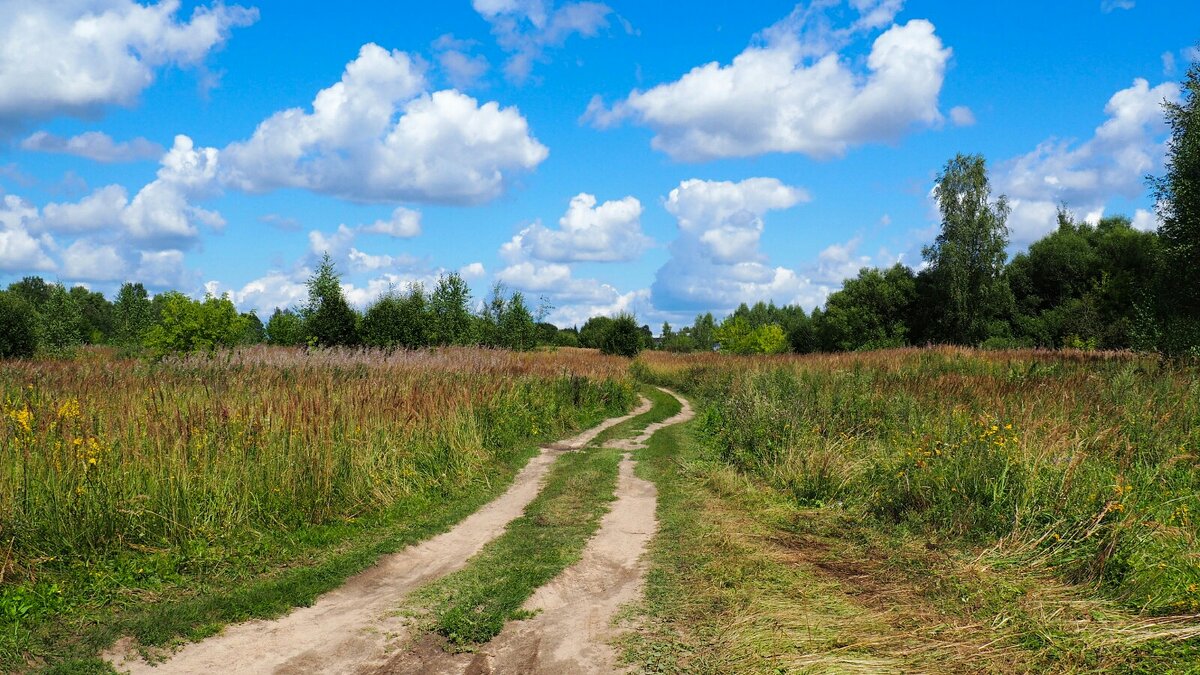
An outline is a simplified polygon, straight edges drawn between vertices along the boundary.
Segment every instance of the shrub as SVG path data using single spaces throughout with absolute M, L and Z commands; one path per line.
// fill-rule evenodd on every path
M 7 292 L 0 291 L 0 358 L 28 358 L 34 354 L 36 347 L 36 332 L 35 325 L 36 319 L 32 306 L 21 298 Z
M 609 324 L 602 337 L 600 347 L 602 353 L 606 354 L 630 357 L 636 356 L 640 351 L 642 343 L 642 332 L 633 315 L 628 313 L 621 313 Z

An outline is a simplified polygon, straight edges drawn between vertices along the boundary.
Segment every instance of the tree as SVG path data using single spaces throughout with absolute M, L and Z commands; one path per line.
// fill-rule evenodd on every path
M 239 341 L 241 344 L 250 345 L 260 344 L 266 341 L 266 331 L 263 323 L 255 311 L 251 311 L 240 314 L 244 324 L 244 328 L 243 333 Z
M 325 253 L 316 270 L 307 282 L 308 290 L 308 303 L 302 312 L 308 336 L 315 344 L 326 347 L 355 345 L 359 343 L 357 328 L 357 315 L 345 299 L 341 286 L 340 277 L 329 254 Z
M 703 315 L 697 315 L 691 331 L 691 337 L 697 349 L 704 351 L 711 351 L 717 342 L 716 331 L 716 323 L 712 313 L 707 313 Z
M 509 349 L 520 351 L 527 351 L 533 349 L 536 345 L 536 329 L 533 317 L 524 301 L 524 296 L 519 292 L 514 292 L 505 304 L 500 315 L 499 326 L 500 345 Z
M 95 291 L 90 291 L 82 286 L 76 286 L 70 289 L 70 295 L 82 313 L 81 334 L 81 341 L 92 344 L 98 344 L 109 340 L 113 337 L 115 329 L 115 314 L 113 304 L 108 301 L 102 293 Z
M 642 332 L 633 315 L 622 311 L 616 318 L 610 319 L 602 337 L 600 347 L 601 352 L 605 354 L 632 357 L 637 355 L 642 346 Z
M 605 338 L 614 319 L 604 316 L 596 316 L 588 319 L 579 331 L 579 342 L 583 347 L 601 349 Z
M 41 312 L 44 305 L 49 299 L 52 291 L 52 286 L 39 276 L 27 276 L 9 285 L 8 291 L 24 300 L 34 311 Z
M 1149 179 L 1161 224 L 1158 231 L 1162 241 L 1165 260 L 1161 313 L 1166 324 L 1162 333 L 1171 340 L 1167 351 L 1178 351 L 1200 347 L 1200 61 L 1193 61 L 1182 82 L 1183 96 L 1181 102 L 1162 101 L 1166 121 L 1171 131 L 1165 162 L 1165 175 Z
M 1006 222 L 1009 211 L 1006 197 L 1002 195 L 993 202 L 984 158 L 980 155 L 958 155 L 946 164 L 938 179 L 934 192 L 942 218 L 941 231 L 934 243 L 923 251 L 938 294 L 935 330 L 942 341 L 964 344 L 977 344 L 986 339 L 994 321 L 1005 315 L 1011 302 L 1011 295 L 1003 277 L 1008 233 Z
M 10 291 L 0 291 L 0 358 L 27 358 L 33 356 L 37 346 L 36 323 L 36 315 L 32 307 L 23 297 Z
M 117 344 L 127 346 L 140 345 L 144 334 L 152 323 L 152 305 L 145 287 L 140 283 L 125 282 L 119 289 L 113 310 L 114 316 L 114 337 Z
M 296 346 L 304 344 L 307 335 L 302 318 L 295 311 L 276 308 L 265 327 L 266 340 L 269 344 L 287 346 Z
M 846 281 L 842 289 L 830 295 L 826 302 L 819 333 L 820 346 L 829 351 L 871 349 L 902 346 L 907 343 L 908 331 L 906 320 L 916 296 L 916 281 L 912 271 L 900 263 L 885 271 L 869 268 L 862 269 L 857 277 Z
M 53 284 L 48 287 L 49 292 L 42 306 L 38 328 L 38 336 L 39 348 L 47 353 L 57 355 L 68 355 L 83 342 L 81 335 L 84 322 L 82 313 L 69 293 L 61 284 Z
M 363 340 L 368 345 L 387 348 L 401 348 L 416 349 L 429 345 L 429 314 L 423 287 L 415 283 L 404 296 L 391 290 L 385 294 L 369 307 L 363 319 L 362 332 Z
M 430 343 L 434 345 L 469 344 L 472 340 L 472 318 L 469 306 L 471 297 L 469 288 L 461 276 L 455 273 L 441 275 L 429 299 L 430 329 Z
M 213 351 L 218 348 L 236 346 L 243 338 L 246 331 L 246 319 L 237 310 L 227 295 L 219 297 L 209 295 L 202 301 L 194 300 L 179 292 L 171 291 L 160 295 L 162 310 L 159 320 L 147 331 L 145 339 L 146 346 L 159 356 L 174 352 Z

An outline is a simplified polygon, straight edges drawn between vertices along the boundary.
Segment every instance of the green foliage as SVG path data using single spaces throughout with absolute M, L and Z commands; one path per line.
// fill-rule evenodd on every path
M 250 345 L 260 344 L 266 341 L 266 330 L 264 324 L 254 311 L 240 314 L 244 324 L 243 332 L 239 344 Z
M 601 352 L 605 354 L 632 357 L 637 355 L 643 346 L 643 330 L 637 325 L 635 317 L 631 314 L 623 312 L 609 322 L 601 339 L 600 348 Z
M 1167 147 L 1164 176 L 1150 180 L 1161 223 L 1159 230 L 1168 264 L 1164 282 L 1174 312 L 1200 319 L 1200 61 L 1194 61 L 1189 67 L 1181 84 L 1182 100 L 1178 103 L 1164 100 L 1162 104 L 1171 134 Z
M 302 312 L 308 339 L 315 345 L 325 347 L 350 346 L 360 344 L 357 326 L 358 316 L 345 299 L 341 286 L 340 277 L 330 256 L 326 252 L 316 270 L 307 282 L 308 290 L 308 302 Z
M 113 308 L 114 318 L 114 340 L 119 346 L 139 346 L 145 333 L 153 323 L 152 305 L 147 291 L 141 283 L 126 282 L 120 288 Z
M 455 344 L 461 345 L 474 343 L 474 337 L 472 333 L 473 321 L 469 307 L 471 295 L 465 280 L 457 272 L 440 276 L 429 300 L 430 327 L 429 343 L 439 346 Z
M 220 347 L 231 347 L 240 343 L 245 335 L 247 320 L 239 314 L 227 296 L 217 297 L 209 295 L 202 301 L 192 299 L 180 293 L 171 291 L 162 295 L 162 308 L 159 321 L 146 332 L 145 344 L 154 354 L 161 356 L 170 353 L 184 353 L 215 350 Z
M 937 293 L 935 327 L 937 339 L 958 344 L 979 344 L 988 337 L 988 325 L 994 318 L 1007 316 L 1011 295 L 1002 275 L 1009 235 L 1006 224 L 1009 209 L 1006 197 L 1002 196 L 993 202 L 984 158 L 980 155 L 958 155 L 948 162 L 939 176 L 934 191 L 942 218 L 942 230 L 932 245 L 923 250 Z
M 37 317 L 31 305 L 22 297 L 9 291 L 0 291 L 0 358 L 28 358 L 34 355 L 37 345 Z
M 427 346 L 430 342 L 428 331 L 431 322 L 423 287 L 416 283 L 403 296 L 393 291 L 385 294 L 369 307 L 362 321 L 362 335 L 365 344 L 376 347 L 416 349 Z
M 48 287 L 48 294 L 42 306 L 38 330 L 38 341 L 39 351 L 52 356 L 70 356 L 83 342 L 82 334 L 85 325 L 83 315 L 72 296 L 60 284 L 53 284 Z
M 500 346 L 517 351 L 527 351 L 532 349 L 537 345 L 536 334 L 536 328 L 533 317 L 525 303 L 523 295 L 519 292 L 514 292 L 505 305 L 499 323 Z
M 787 352 L 791 346 L 788 337 L 780 325 L 772 323 L 754 327 L 744 314 L 735 313 L 726 319 L 716 331 L 716 337 L 722 351 L 737 354 L 771 354 Z
M 269 344 L 285 346 L 299 346 L 305 343 L 307 334 L 302 317 L 296 311 L 276 308 L 265 327 L 265 339 Z
M 820 345 L 828 351 L 845 351 L 902 346 L 907 343 L 908 333 L 907 321 L 916 298 L 916 280 L 912 270 L 898 264 L 884 271 L 864 268 L 855 279 L 848 280 L 840 291 L 835 292 L 828 298 L 820 324 Z
M 602 316 L 596 316 L 588 319 L 579 331 L 579 341 L 582 347 L 599 349 L 602 348 L 604 340 L 613 321 L 612 317 Z

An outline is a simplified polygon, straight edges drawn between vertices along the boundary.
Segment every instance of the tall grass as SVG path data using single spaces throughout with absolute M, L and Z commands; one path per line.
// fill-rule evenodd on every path
M 375 516 L 403 497 L 452 493 L 481 479 L 490 460 L 629 407 L 635 397 L 622 360 L 574 350 L 524 354 L 474 349 L 447 349 L 434 352 L 305 351 L 280 348 L 258 348 L 208 357 L 177 358 L 154 363 L 117 358 L 106 352 L 87 352 L 75 360 L 5 362 L 0 368 L 0 622 L 17 620 L 46 597 L 22 600 L 48 571 L 87 569 L 129 551 L 169 551 L 180 565 L 209 563 L 189 552 L 254 541 L 263 535 Z
M 945 348 L 802 357 L 734 358 L 723 355 L 645 355 L 638 366 L 642 375 L 699 397 L 705 403 L 701 421 L 728 462 L 760 477 L 803 504 L 844 506 L 869 521 L 992 549 L 1019 564 L 1052 570 L 1070 582 L 1092 584 L 1103 595 L 1129 608 L 1155 616 L 1200 612 L 1200 414 L 1200 373 L 1195 366 L 1118 353 L 986 352 Z

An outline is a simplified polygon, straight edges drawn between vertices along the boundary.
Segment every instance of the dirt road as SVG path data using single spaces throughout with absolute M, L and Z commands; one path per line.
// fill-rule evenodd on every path
M 641 556 L 656 531 L 656 492 L 653 484 L 634 475 L 634 462 L 628 452 L 621 463 L 615 503 L 584 550 L 580 561 L 537 591 L 523 607 L 537 613 L 532 619 L 510 622 L 501 634 L 472 654 L 448 654 L 433 640 L 425 640 L 401 652 L 375 673 L 484 674 L 577 674 L 618 672 L 615 653 L 610 643 L 617 633 L 612 621 L 620 607 L 639 598 L 645 572 Z M 670 419 L 649 425 L 637 438 L 610 441 L 606 446 L 627 450 L 641 448 L 657 430 L 692 419 L 693 413 L 686 400 L 680 398 L 682 410 Z
M 297 609 L 279 619 L 252 621 L 232 626 L 212 638 L 185 646 L 155 666 L 140 659 L 127 641 L 119 643 L 103 656 L 120 671 L 136 673 L 355 673 L 381 666 L 404 638 L 404 623 L 394 611 L 406 594 L 421 585 L 463 567 L 470 558 L 501 533 L 539 493 L 542 481 L 559 453 L 583 448 L 604 430 L 651 409 L 646 400 L 631 414 L 611 419 L 570 439 L 547 446 L 525 466 L 505 493 L 445 533 L 380 560 L 374 567 L 348 580 L 345 585 L 320 597 L 312 606 Z

